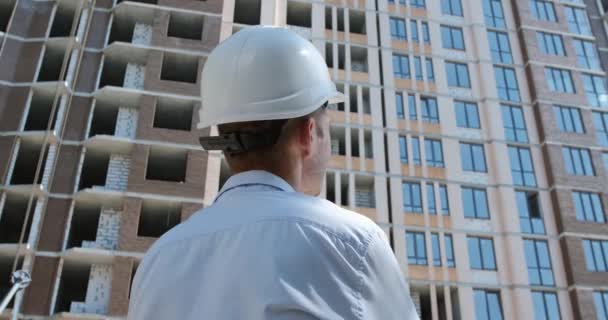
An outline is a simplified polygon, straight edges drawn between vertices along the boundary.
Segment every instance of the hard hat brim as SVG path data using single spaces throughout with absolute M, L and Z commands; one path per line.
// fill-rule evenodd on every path
M 345 101 L 345 95 L 339 91 L 335 90 L 323 98 L 322 99 L 306 108 L 302 108 L 296 109 L 298 112 L 275 114 L 268 114 L 262 117 L 256 117 L 254 118 L 244 114 L 240 115 L 236 114 L 230 117 L 222 118 L 224 119 L 212 117 L 203 119 L 199 119 L 199 123 L 197 125 L 197 129 L 202 129 L 220 124 L 244 122 L 251 121 L 270 120 L 289 119 L 303 116 L 313 112 L 320 107 L 326 102 L 330 104 L 340 103 Z M 200 114 L 204 116 L 206 112 L 201 112 Z

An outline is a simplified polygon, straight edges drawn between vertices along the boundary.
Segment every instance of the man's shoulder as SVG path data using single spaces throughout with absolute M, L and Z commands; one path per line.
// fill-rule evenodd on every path
M 282 193 L 277 197 L 270 192 L 252 199 L 225 199 L 229 201 L 217 203 L 196 213 L 188 220 L 168 232 L 155 243 L 154 248 L 168 245 L 190 239 L 202 238 L 207 236 L 233 232 L 237 229 L 245 230 L 271 224 L 277 222 L 300 226 L 306 229 L 327 233 L 337 239 L 359 245 L 364 246 L 375 236 L 383 231 L 371 220 L 360 214 L 337 205 L 322 198 L 309 196 L 296 192 L 292 193 Z

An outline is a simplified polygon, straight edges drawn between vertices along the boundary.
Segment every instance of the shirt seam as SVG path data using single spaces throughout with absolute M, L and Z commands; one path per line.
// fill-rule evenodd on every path
M 363 263 L 367 260 L 369 251 L 373 239 L 373 235 L 370 231 L 364 245 L 362 244 L 365 248 L 360 260 L 359 259 L 359 264 L 356 270 L 359 271 L 358 277 L 360 281 L 356 287 L 355 294 L 357 298 L 359 303 L 357 304 L 358 308 L 359 316 L 358 318 L 363 320 L 364 318 L 362 303 L 363 299 L 361 293 L 363 289 L 364 282 L 363 271 Z
M 158 245 L 151 253 L 156 253 L 162 248 L 198 238 L 203 237 L 216 235 L 216 234 L 241 227 L 271 221 L 292 221 L 306 224 L 318 227 L 324 231 L 342 241 L 354 246 L 359 254 L 363 257 L 367 252 L 366 244 L 368 246 L 372 236 L 370 232 L 364 232 L 368 235 L 365 243 L 358 243 L 358 242 L 330 229 L 326 226 L 317 222 L 299 217 L 273 217 L 271 218 L 262 218 L 252 223 L 222 228 L 208 233 L 197 234 Z M 363 260 L 362 258 L 358 263 L 362 264 Z

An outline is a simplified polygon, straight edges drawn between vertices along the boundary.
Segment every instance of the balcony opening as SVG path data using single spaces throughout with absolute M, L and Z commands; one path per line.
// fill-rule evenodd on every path
M 42 180 L 44 168 L 49 147 L 47 146 L 41 159 L 40 155 L 43 144 L 39 143 L 21 140 L 20 146 L 18 152 L 13 171 L 10 184 L 16 185 L 21 184 L 40 184 Z M 37 178 L 35 181 L 36 169 L 39 160 L 42 161 L 40 170 Z
M 369 88 L 365 87 L 363 87 L 362 90 L 362 96 L 363 102 L 362 100 L 363 106 L 363 113 L 367 114 L 371 114 L 370 94 Z
M 348 206 L 350 203 L 350 196 L 348 190 L 349 190 L 348 185 L 349 187 L 349 178 L 348 174 L 340 174 L 340 191 L 341 195 L 340 196 L 340 201 L 336 204 L 343 206 Z
M 337 8 L 336 11 L 337 21 L 336 23 L 337 31 L 343 32 L 345 31 L 344 22 L 344 9 L 342 8 Z M 328 30 L 332 30 L 333 21 L 332 16 L 332 11 L 331 7 L 326 7 L 325 10 L 325 28 Z
M 374 180 L 373 176 L 356 175 L 355 178 L 355 207 L 376 208 L 375 198 L 374 185 Z
M 534 192 L 526 192 L 526 201 L 528 209 L 528 213 L 530 218 L 542 219 L 538 196 L 538 193 Z
M 252 25 L 260 24 L 261 6 L 261 0 L 236 0 L 234 8 L 234 17 L 233 21 L 236 23 Z
M 81 263 L 67 263 L 66 261 L 63 265 L 59 282 L 59 289 L 57 293 L 56 303 L 54 313 L 65 312 L 70 312 L 72 308 L 72 303 L 80 302 L 86 300 L 86 296 L 90 274 L 91 266 Z
M 328 6 L 329 7 L 325 7 L 325 29 L 330 30 L 332 29 L 332 8 Z
M 134 18 L 122 16 L 115 13 L 113 20 L 110 32 L 110 36 L 108 42 L 110 44 L 117 41 L 120 42 L 126 42 L 128 43 L 132 42 L 136 20 Z
M 234 34 L 241 30 L 242 28 L 243 30 L 243 26 L 234 24 L 232 30 L 232 34 Z
M 168 37 L 172 37 L 195 40 L 201 40 L 202 36 L 204 20 L 204 16 L 195 14 L 186 13 L 171 11 L 170 14 L 169 24 L 167 34 Z
M 46 81 L 60 81 L 65 79 L 65 75 L 66 71 L 63 78 L 60 78 L 62 66 L 64 61 L 64 57 L 66 52 L 66 48 L 62 48 L 58 46 L 54 45 L 47 44 L 44 53 L 43 59 L 40 68 L 38 76 L 37 81 L 41 82 Z M 66 61 L 66 70 L 69 63 L 69 61 Z
M 25 219 L 28 204 L 29 196 L 13 195 L 7 194 L 6 200 L 0 216 L 0 243 L 18 243 L 20 235 Z M 26 228 L 23 241 L 27 242 L 28 238 L 34 211 L 37 199 L 35 197 L 30 208 L 30 216 Z
M 58 1 L 58 5 L 56 11 L 52 24 L 50 33 L 50 37 L 70 37 L 72 29 L 75 18 L 76 10 L 76 5 L 70 1 Z
M 359 157 L 361 156 L 360 151 L 360 143 L 359 145 L 360 137 L 360 130 L 357 128 L 351 128 L 351 156 L 354 157 Z
M 161 236 L 166 232 L 181 222 L 181 205 L 178 203 L 174 203 L 150 200 L 144 200 L 140 214 L 138 228 L 138 236 L 153 237 L 157 238 Z
M 439 320 L 445 320 L 449 319 L 448 313 L 452 313 L 451 319 L 460 320 L 459 313 L 453 312 L 454 308 L 458 308 L 457 288 L 448 288 L 450 287 L 436 286 L 437 302 L 437 310 L 438 314 L 437 316 Z M 446 298 L 446 290 L 448 292 L 452 306 L 452 310 L 448 310 Z
M 82 168 L 79 186 L 79 190 L 90 188 L 99 187 L 103 188 L 105 186 L 110 156 L 106 153 L 88 150 L 85 154 L 85 157 Z
M 373 157 L 373 149 L 372 136 L 372 132 L 369 130 L 364 130 L 364 144 L 365 152 L 364 150 L 365 156 L 365 158 L 372 159 Z
M 359 108 L 358 104 L 357 93 L 357 87 L 353 85 L 349 85 L 349 112 L 356 113 L 358 113 Z
M 461 320 L 460 306 L 459 302 L 458 289 L 457 287 L 451 287 L 450 290 L 450 299 L 451 305 L 452 319 L 455 320 Z
M 148 158 L 146 174 L 146 180 L 158 180 L 178 182 L 185 182 L 186 171 L 187 167 L 187 159 L 188 153 L 186 150 L 182 150 L 171 148 L 167 148 L 151 147 Z
M 97 100 L 93 113 L 93 116 L 89 133 L 89 137 L 92 137 L 96 135 L 114 135 L 115 131 L 119 107 L 117 106 L 108 104 Z
M 12 267 L 14 259 L 11 255 L 10 257 L 4 256 L 0 256 L 0 297 L 4 298 L 8 293 L 12 287 L 12 283 L 10 282 L 11 276 Z M 23 258 L 21 256 L 18 260 L 16 269 L 18 270 L 22 269 L 23 262 Z M 7 304 L 7 309 L 13 309 L 13 304 L 15 299 L 11 299 L 8 305 Z
M 328 67 L 328 68 L 332 69 L 334 65 L 333 60 L 333 46 L 331 42 L 326 42 L 325 45 L 325 60 Z
M 40 92 L 34 92 L 31 99 L 30 106 L 27 116 L 24 128 L 25 131 L 40 131 L 53 130 L 55 126 L 57 113 L 60 107 L 57 105 L 54 111 L 53 120 L 50 127 L 47 127 L 50 118 L 54 100 L 53 94 L 47 94 Z
M 193 117 L 193 106 L 191 102 L 164 98 L 159 98 L 157 101 L 154 114 L 154 121 L 153 126 L 157 128 L 161 128 L 177 130 L 190 131 Z
M 177 54 L 173 53 L 165 52 L 163 56 L 161 75 L 161 80 L 166 80 L 191 83 L 196 83 L 198 72 L 198 57 L 190 55 Z
M 367 73 L 368 70 L 367 48 L 356 46 L 351 46 L 351 71 L 362 72 Z
M 410 293 L 415 306 L 421 319 L 432 319 L 432 312 L 430 290 L 430 286 L 416 286 L 411 288 Z
M 106 86 L 114 86 L 121 87 L 123 86 L 126 70 L 127 63 L 111 57 L 109 56 L 105 56 L 104 59 L 101 77 L 100 80 L 99 88 L 102 88 Z
M 329 170 L 326 174 L 326 199 L 331 202 L 336 202 L 335 177 L 334 179 L 335 173 L 333 172 L 329 172 Z
M 231 175 L 231 172 L 229 167 L 225 159 L 222 159 L 220 166 L 219 182 L 218 187 L 218 191 L 222 188 L 225 183 Z
M 345 111 L 345 104 L 344 102 L 340 102 L 335 105 L 335 109 L 339 111 Z M 344 85 L 339 83 L 340 84 L 336 84 L 336 87 L 339 92 L 343 93 L 345 92 Z
M 5 0 L 0 2 L 0 32 L 6 32 L 11 16 L 13 12 L 16 0 Z
M 310 3 L 297 2 L 293 1 L 287 1 L 287 17 L 286 21 L 287 25 L 299 26 L 302 27 L 311 28 L 311 24 L 312 4 Z
M 136 274 L 137 270 L 139 266 L 137 261 L 133 261 L 133 263 L 131 273 L 130 284 L 128 290 L 128 296 L 130 300 L 133 284 L 134 278 Z
M 70 231 L 67 248 L 78 247 L 86 247 L 86 241 L 94 242 L 96 239 L 100 213 L 100 207 L 87 205 L 77 205 L 74 209 L 71 222 Z
M 346 146 L 345 131 L 345 127 L 336 127 L 332 126 L 330 127 L 331 145 L 331 154 L 334 155 L 342 155 L 342 156 L 346 155 L 345 144 Z
M 364 11 L 354 10 L 349 10 L 349 29 L 350 33 L 365 34 L 366 34 L 365 13 Z

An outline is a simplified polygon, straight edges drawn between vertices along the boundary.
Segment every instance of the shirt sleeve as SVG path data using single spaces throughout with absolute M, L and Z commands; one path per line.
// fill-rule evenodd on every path
M 379 229 L 371 239 L 366 255 L 363 260 L 361 269 L 362 275 L 359 291 L 361 295 L 361 302 L 363 319 L 395 319 L 418 320 L 418 316 L 410 295 L 408 286 L 405 281 L 397 261 L 391 249 L 385 234 Z

